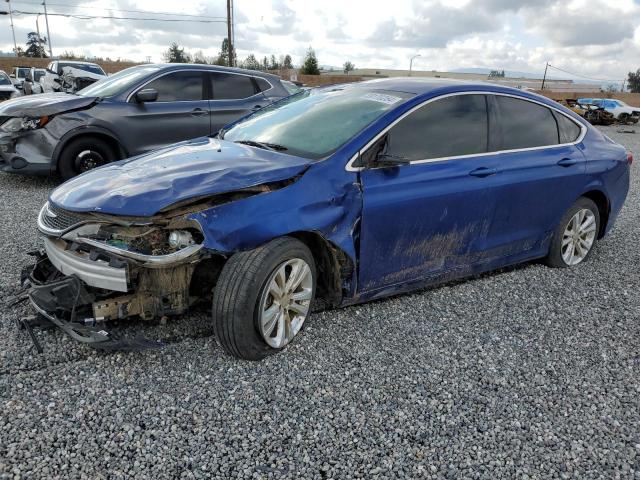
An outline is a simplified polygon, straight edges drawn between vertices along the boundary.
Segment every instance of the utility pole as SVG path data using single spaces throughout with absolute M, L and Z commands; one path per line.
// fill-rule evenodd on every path
M 40 55 L 41 59 L 42 57 L 43 59 L 44 53 L 42 46 L 42 39 L 40 34 L 39 25 L 39 19 L 40 13 L 38 13 L 36 18 L 36 22 L 38 39 L 38 51 Z
M 623 94 L 625 90 L 625 85 L 626 79 L 623 79 L 621 91 Z
M 10 21 L 13 37 L 14 47 L 14 51 L 17 56 L 17 46 L 13 21 L 12 16 L 12 10 L 10 0 L 6 0 L 9 6 L 9 9 Z
M 228 66 L 233 66 L 234 64 L 233 58 L 234 56 L 233 42 L 232 33 L 232 19 L 231 14 L 232 4 L 232 0 L 227 0 L 227 23 L 228 45 Z
M 50 58 L 54 59 L 53 58 L 52 50 L 51 39 L 49 28 L 48 17 L 46 4 L 46 0 L 43 0 L 44 11 L 46 23 L 47 33 L 47 39 L 49 48 Z
M 410 63 L 409 76 L 411 76 L 412 70 L 412 64 L 414 59 L 421 56 L 420 54 L 417 54 L 412 57 L 411 56 Z
M 547 61 L 545 68 L 545 71 L 543 76 L 542 87 L 541 85 L 541 90 L 544 90 L 545 83 L 546 79 L 547 71 L 549 64 Z

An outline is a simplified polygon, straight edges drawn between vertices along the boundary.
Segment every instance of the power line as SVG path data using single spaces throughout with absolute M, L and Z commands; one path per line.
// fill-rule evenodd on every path
M 549 67 L 567 74 L 582 78 L 589 80 L 607 82 L 611 82 L 620 83 L 623 81 L 621 80 L 604 79 L 598 78 L 594 78 L 571 72 L 554 66 L 550 64 L 548 64 Z
M 97 10 L 113 12 L 132 13 L 136 13 L 167 16 L 186 17 L 204 19 L 218 19 L 222 20 L 226 18 L 222 16 L 210 16 L 190 14 L 186 14 L 165 12 L 134 10 L 129 10 L 114 8 L 87 7 L 75 4 L 61 3 L 54 3 L 48 2 L 47 6 L 54 6 L 66 8 L 73 8 L 90 10 L 94 11 Z M 13 3 L 36 6 L 41 4 L 38 2 L 30 2 L 23 0 L 18 0 L 20 1 L 13 0 Z
M 170 22 L 176 23 L 177 22 L 205 23 L 209 24 L 214 23 L 226 23 L 226 19 L 224 20 L 189 19 L 175 19 L 163 18 L 141 17 L 128 17 L 120 16 L 122 17 L 109 16 L 89 15 L 75 14 L 53 13 L 48 13 L 49 16 L 55 16 L 85 20 L 97 19 L 116 20 L 130 20 L 147 21 Z M 40 12 L 31 12 L 15 10 L 11 12 L 15 15 L 37 15 L 42 13 Z

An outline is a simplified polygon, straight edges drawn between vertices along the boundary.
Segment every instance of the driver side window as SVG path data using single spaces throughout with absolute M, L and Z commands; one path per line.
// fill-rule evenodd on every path
M 456 95 L 433 101 L 423 106 L 403 119 L 390 130 L 387 136 L 386 154 L 411 161 L 460 156 L 487 152 L 488 144 L 488 118 L 486 96 L 478 94 Z

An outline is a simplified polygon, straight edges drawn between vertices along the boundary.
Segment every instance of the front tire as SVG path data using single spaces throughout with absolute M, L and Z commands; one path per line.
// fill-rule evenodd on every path
M 547 265 L 557 268 L 563 268 L 572 267 L 584 262 L 589 258 L 597 241 L 598 234 L 600 230 L 600 216 L 598 207 L 593 201 L 585 197 L 580 197 L 564 215 L 558 225 L 553 235 L 549 252 L 546 261 Z
M 260 360 L 285 348 L 300 331 L 309 314 L 315 294 L 316 272 L 314 258 L 307 246 L 294 238 L 282 237 L 254 250 L 236 253 L 225 264 L 214 290 L 212 310 L 215 336 L 225 351 L 238 358 L 250 360 Z
M 100 138 L 90 137 L 80 137 L 69 142 L 62 152 L 58 164 L 58 169 L 61 176 L 66 180 L 92 169 L 106 164 L 116 160 L 116 154 L 108 143 Z

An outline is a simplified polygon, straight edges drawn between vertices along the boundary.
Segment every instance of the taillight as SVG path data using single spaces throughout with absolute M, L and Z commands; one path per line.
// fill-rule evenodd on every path
M 627 161 L 630 166 L 632 164 L 634 159 L 633 156 L 632 152 L 627 152 Z

